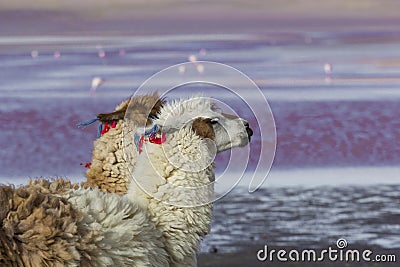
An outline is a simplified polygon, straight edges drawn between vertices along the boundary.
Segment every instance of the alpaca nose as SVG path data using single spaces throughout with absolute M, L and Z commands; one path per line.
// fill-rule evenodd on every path
M 252 135 L 253 135 L 253 131 L 250 127 L 248 122 L 247 121 L 243 121 L 244 127 L 245 125 L 246 131 L 250 142 L 250 140 Z

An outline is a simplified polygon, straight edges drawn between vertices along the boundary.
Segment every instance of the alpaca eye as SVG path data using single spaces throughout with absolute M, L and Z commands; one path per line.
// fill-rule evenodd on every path
M 217 124 L 219 120 L 218 118 L 213 118 L 215 119 L 211 119 L 210 122 L 212 124 Z

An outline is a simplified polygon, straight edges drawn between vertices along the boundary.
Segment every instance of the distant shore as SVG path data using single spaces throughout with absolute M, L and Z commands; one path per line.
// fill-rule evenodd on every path
M 322 1 L 304 0 L 289 4 L 285 1 L 271 0 L 267 1 L 253 0 L 248 2 L 240 1 L 232 3 L 224 2 L 185 1 L 181 0 L 165 1 L 139 1 L 119 0 L 111 2 L 102 2 L 91 0 L 72 3 L 46 0 L 35 2 L 21 0 L 0 2 L 0 35 L 6 36 L 13 35 L 75 35 L 110 36 L 123 34 L 130 35 L 175 34 L 238 33 L 264 33 L 276 31 L 304 30 L 315 31 L 348 31 L 360 29 L 377 30 L 397 30 L 400 23 L 399 2 L 393 0 L 385 1 L 385 5 L 380 4 L 378 0 L 354 1 Z

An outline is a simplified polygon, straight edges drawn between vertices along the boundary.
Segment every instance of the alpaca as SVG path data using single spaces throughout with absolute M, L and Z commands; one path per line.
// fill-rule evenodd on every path
M 97 188 L 77 188 L 69 183 L 62 180 L 51 182 L 43 180 L 34 182 L 16 189 L 11 186 L 0 186 L 0 266 L 196 266 L 196 254 L 201 238 L 209 232 L 211 220 L 214 172 L 213 167 L 214 154 L 234 147 L 248 145 L 252 132 L 247 122 L 240 118 L 218 112 L 207 98 L 195 97 L 190 99 L 165 104 L 160 110 L 159 116 L 148 127 L 136 129 L 136 133 L 143 141 L 137 148 L 139 154 L 126 195 L 120 196 L 116 194 L 101 191 Z M 157 129 L 148 136 L 149 129 Z
M 170 266 L 194 266 L 200 240 L 209 232 L 212 214 L 212 206 L 214 171 L 214 154 L 235 147 L 247 145 L 253 133 L 247 122 L 240 118 L 230 115 L 217 112 L 209 99 L 202 97 L 195 97 L 191 99 L 170 103 L 162 107 L 158 118 L 154 120 L 154 124 L 159 125 L 162 133 L 166 133 L 165 142 L 161 145 L 150 142 L 145 143 L 143 149 L 146 153 L 140 154 L 128 189 L 127 196 L 133 202 L 148 210 L 152 219 L 163 234 L 166 250 L 170 258 Z
M 156 266 L 169 266 L 162 235 L 151 221 L 148 213 L 127 199 L 116 194 L 100 192 L 97 188 L 93 189 L 67 189 L 74 188 L 69 181 L 59 179 L 53 182 L 42 180 L 34 182 L 16 189 L 11 186 L 0 186 L 0 266 L 12 267 L 61 266 Z
M 129 181 L 128 167 L 123 154 L 123 149 L 122 138 L 123 140 L 124 118 L 129 104 L 131 110 L 129 120 L 132 122 L 133 132 L 136 127 L 141 127 L 150 124 L 152 120 L 156 117 L 164 101 L 160 99 L 156 92 L 148 95 L 136 96 L 126 100 L 119 104 L 112 113 L 106 113 L 98 114 L 98 120 L 104 125 L 99 138 L 94 141 L 94 146 L 92 154 L 92 160 L 86 172 L 87 182 L 81 183 L 85 187 L 96 187 L 105 192 L 117 193 L 121 195 L 125 193 L 127 189 L 127 185 Z M 137 155 L 136 150 L 130 159 L 130 164 L 134 166 Z

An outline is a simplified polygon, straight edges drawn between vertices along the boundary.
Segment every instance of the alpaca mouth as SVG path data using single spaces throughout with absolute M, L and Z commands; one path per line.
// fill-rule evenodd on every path
M 248 126 L 246 126 L 246 130 L 248 137 L 249 143 L 251 141 L 251 137 L 253 134 L 253 130 Z

